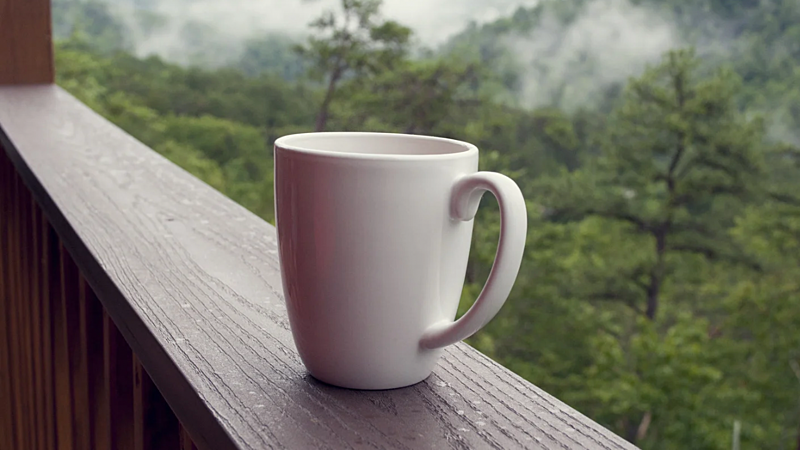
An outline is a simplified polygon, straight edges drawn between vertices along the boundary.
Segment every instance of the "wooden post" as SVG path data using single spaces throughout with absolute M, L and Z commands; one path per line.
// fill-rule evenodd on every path
M 51 24 L 50 0 L 0 0 L 0 85 L 7 84 L 21 84 L 54 83 L 54 69 Z

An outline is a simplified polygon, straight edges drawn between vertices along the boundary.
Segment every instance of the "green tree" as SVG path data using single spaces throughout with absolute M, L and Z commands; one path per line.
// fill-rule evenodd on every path
M 381 0 L 342 0 L 342 9 L 341 16 L 329 11 L 309 25 L 316 30 L 316 34 L 309 37 L 307 43 L 296 48 L 297 52 L 309 61 L 311 77 L 325 82 L 326 87 L 317 115 L 315 131 L 323 131 L 327 124 L 330 105 L 340 82 L 348 78 L 354 78 L 377 73 L 383 70 L 390 69 L 407 53 L 411 30 L 393 21 L 381 21 L 378 16 Z
M 673 256 L 688 253 L 701 255 L 710 260 L 723 259 L 746 261 L 726 234 L 738 206 L 752 194 L 764 169 L 759 146 L 763 139 L 763 128 L 760 121 L 746 119 L 737 109 L 734 100 L 739 84 L 734 73 L 722 69 L 712 77 L 698 80 L 695 71 L 699 63 L 692 51 L 674 51 L 667 54 L 663 63 L 630 82 L 620 106 L 612 115 L 601 155 L 570 176 L 551 180 L 543 186 L 551 195 L 543 201 L 552 209 L 553 220 L 574 220 L 589 216 L 603 217 L 625 225 L 632 235 L 646 235 L 650 254 L 626 273 L 620 273 L 614 280 L 627 280 L 625 289 L 607 285 L 596 294 L 618 299 L 652 320 L 656 318 L 662 289 L 678 261 Z
M 483 73 L 473 64 L 464 63 L 454 59 L 430 59 L 398 62 L 391 71 L 385 71 L 368 79 L 350 83 L 342 89 L 348 98 L 340 103 L 340 119 L 335 122 L 344 129 L 355 128 L 390 131 L 414 134 L 451 134 L 454 130 L 448 129 L 446 122 L 470 109 L 480 106 L 483 100 L 471 85 L 480 84 Z M 454 129 L 462 125 L 457 119 Z
M 742 421 L 743 442 L 751 442 L 763 448 L 795 448 L 800 442 L 800 205 L 768 200 L 761 205 L 753 205 L 738 220 L 731 234 L 765 267 L 762 273 L 728 271 L 737 274 L 735 282 L 721 303 L 727 315 L 714 330 L 718 339 L 730 342 L 728 358 L 736 363 L 736 370 L 730 373 L 738 384 L 749 388 L 752 393 L 749 400 L 731 409 L 731 414 Z
M 492 336 L 488 349 L 494 357 L 630 440 L 647 448 L 724 448 L 729 439 L 733 407 L 750 402 L 757 391 L 742 386 L 732 372 L 742 364 L 731 354 L 740 341 L 717 338 L 712 332 L 727 313 L 721 305 L 734 283 L 727 277 L 763 270 L 763 264 L 729 233 L 746 204 L 763 195 L 759 181 L 766 171 L 762 156 L 763 130 L 760 121 L 744 118 L 735 105 L 739 80 L 725 69 L 704 78 L 698 75 L 698 61 L 690 51 L 675 51 L 628 85 L 621 102 L 608 119 L 596 153 L 583 153 L 578 169 L 539 179 L 532 185 L 531 229 L 523 272 L 506 314 L 488 328 Z M 549 148 L 575 148 L 578 133 L 551 117 L 552 137 L 542 142 Z

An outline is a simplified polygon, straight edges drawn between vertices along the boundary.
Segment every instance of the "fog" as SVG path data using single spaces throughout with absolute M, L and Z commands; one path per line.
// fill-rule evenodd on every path
M 235 58 L 244 40 L 264 33 L 284 34 L 300 38 L 307 32 L 309 23 L 324 11 L 340 8 L 340 0 L 103 0 L 125 21 L 131 33 L 134 50 L 139 56 L 156 54 L 179 63 L 185 63 L 187 56 L 196 51 L 196 44 L 186 33 L 187 25 L 203 30 L 204 46 L 209 47 L 204 59 L 212 65 L 221 65 Z M 434 47 L 461 30 L 469 23 L 485 23 L 510 14 L 519 6 L 534 6 L 539 0 L 383 0 L 382 17 L 395 20 L 414 29 L 417 46 Z M 160 23 L 158 27 L 144 26 L 139 18 L 142 12 L 152 12 L 166 19 L 167 23 Z
M 625 82 L 629 77 L 640 73 L 646 64 L 658 61 L 665 51 L 684 45 L 674 25 L 659 16 L 657 12 L 633 5 L 627 0 L 595 0 L 585 7 L 579 17 L 566 26 L 557 18 L 546 14 L 530 36 L 509 36 L 504 43 L 516 58 L 521 70 L 521 106 L 532 107 L 557 104 L 569 110 L 582 105 L 596 102 L 609 86 Z M 308 32 L 308 24 L 324 11 L 340 9 L 340 0 L 131 0 L 106 0 L 130 28 L 133 50 L 140 56 L 155 54 L 178 63 L 199 63 L 209 66 L 221 66 L 238 60 L 246 39 L 268 33 L 281 34 L 300 39 Z M 383 0 L 382 16 L 412 27 L 415 34 L 415 45 L 434 48 L 472 23 L 486 23 L 511 14 L 518 8 L 534 6 L 541 0 Z M 152 12 L 167 20 L 156 27 L 142 25 L 141 12 Z
M 630 77 L 639 75 L 646 65 L 657 63 L 667 50 L 694 45 L 699 54 L 726 54 L 730 39 L 729 24 L 707 17 L 696 17 L 705 30 L 701 41 L 688 42 L 677 30 L 677 26 L 665 17 L 664 13 L 633 4 L 628 0 L 592 0 L 586 5 L 576 18 L 565 25 L 562 20 L 546 12 L 530 34 L 506 36 L 502 43 L 513 56 L 520 74 L 519 106 L 531 108 L 554 104 L 568 111 L 602 101 L 609 87 L 622 86 Z M 109 4 L 114 15 L 126 22 L 134 52 L 140 56 L 156 54 L 174 62 L 219 66 L 235 62 L 240 58 L 246 39 L 269 34 L 285 35 L 300 41 L 308 31 L 308 24 L 324 11 L 340 9 L 340 0 L 102 0 Z M 512 15 L 518 7 L 530 7 L 542 2 L 562 2 L 575 0 L 383 0 L 382 16 L 413 28 L 416 46 L 435 48 L 473 23 L 481 24 Z M 800 144 L 798 132 L 785 125 L 788 121 L 772 112 L 768 134 L 778 139 Z M 158 20 L 148 22 L 141 19 L 149 14 Z
M 532 107 L 557 104 L 569 110 L 589 102 L 595 102 L 611 86 L 623 83 L 632 76 L 639 75 L 647 64 L 658 62 L 666 51 L 684 45 L 674 24 L 665 20 L 655 11 L 631 4 L 626 0 L 597 0 L 586 7 L 575 20 L 566 26 L 556 17 L 545 14 L 539 24 L 529 36 L 510 36 L 505 43 L 514 53 L 522 69 L 522 106 Z

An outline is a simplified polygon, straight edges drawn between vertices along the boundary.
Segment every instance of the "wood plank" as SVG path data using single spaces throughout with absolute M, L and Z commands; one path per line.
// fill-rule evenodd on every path
M 41 319 L 42 339 L 43 344 L 40 349 L 42 365 L 44 404 L 44 436 L 45 448 L 50 449 L 56 448 L 56 413 L 54 359 L 54 344 L 53 340 L 55 335 L 53 331 L 54 323 L 52 316 L 55 309 L 53 303 L 59 301 L 60 293 L 59 285 L 60 279 L 58 244 L 56 233 L 42 213 L 38 231 L 41 237 L 41 246 L 40 261 L 42 272 L 42 289 L 41 293 L 42 313 Z
M 43 345 L 41 323 L 42 306 L 41 297 L 41 287 L 42 283 L 40 270 L 41 236 L 38 232 L 41 220 L 40 211 L 33 198 L 29 194 L 28 198 L 30 213 L 29 231 L 30 235 L 29 258 L 29 280 L 31 292 L 30 300 L 31 308 L 31 318 L 30 327 L 33 339 L 30 354 L 33 361 L 33 376 L 32 383 L 34 390 L 35 432 L 35 449 L 47 449 L 45 438 L 44 379 L 43 368 L 43 362 L 41 358 L 41 349 Z
M 0 448 L 16 448 L 14 433 L 12 392 L 11 381 L 10 344 L 10 317 L 8 317 L 12 292 L 10 286 L 10 270 L 11 256 L 9 251 L 0 251 L 0 258 Z M 0 205 L 10 205 L 11 182 L 14 170 L 10 161 L 3 152 L 0 156 Z M 1 214 L 0 219 L 0 243 L 4 249 L 9 238 L 11 214 Z
M 50 0 L 0 0 L 0 63 L 0 84 L 54 83 L 53 48 L 51 30 Z
M 79 310 L 81 354 L 85 356 L 81 366 L 85 373 L 86 398 L 88 410 L 87 423 L 90 428 L 90 436 L 91 448 L 95 449 L 99 447 L 99 443 L 106 441 L 106 430 L 99 428 L 98 423 L 106 419 L 107 394 L 104 384 L 104 375 L 103 316 L 102 307 L 91 288 L 83 277 L 79 278 L 80 305 Z
M 149 375 L 134 355 L 133 360 L 134 392 L 134 450 L 173 450 L 179 448 L 180 436 L 179 438 L 180 429 L 178 421 L 152 381 Z
M 52 302 L 53 309 L 54 369 L 54 387 L 57 446 L 61 450 L 78 449 L 75 445 L 75 433 L 72 420 L 73 408 L 70 355 L 69 339 L 70 335 L 70 317 L 69 298 L 77 295 L 77 275 L 74 266 L 70 265 L 70 260 L 61 242 L 57 241 L 57 261 L 58 279 L 53 294 L 58 296 Z
M 192 439 L 188 431 L 182 425 L 180 428 L 180 447 L 179 445 L 180 450 L 198 450 Z
M 87 346 L 84 340 L 86 334 L 82 332 L 83 324 L 82 299 L 86 297 L 85 288 L 85 283 L 81 283 L 80 272 L 71 257 L 62 247 L 61 257 L 62 277 L 62 302 L 63 312 L 66 323 L 66 342 L 68 353 L 70 378 L 71 412 L 71 419 L 74 444 L 76 449 L 87 449 L 92 448 L 91 439 L 92 435 L 88 380 L 88 360 L 85 350 Z
M 22 302 L 21 297 L 19 256 L 20 252 L 19 243 L 20 229 L 19 206 L 19 190 L 18 175 L 15 171 L 11 180 L 10 191 L 10 208 L 5 208 L 10 218 L 10 226 L 6 248 L 10 256 L 9 273 L 9 282 L 11 293 L 9 299 L 11 307 L 9 311 L 10 358 L 13 409 L 13 420 L 15 427 L 16 445 L 22 448 L 29 448 L 30 444 L 29 440 L 28 423 L 26 419 L 25 400 L 24 368 L 23 329 L 21 308 Z
M 134 386 L 133 387 L 133 397 L 134 413 L 133 417 L 134 429 L 134 450 L 149 450 L 149 446 L 144 443 L 149 444 L 151 438 L 150 433 L 151 429 L 146 425 L 149 406 L 148 402 L 150 393 L 155 387 L 143 368 L 135 355 L 133 355 L 133 364 L 132 362 Z
M 98 441 L 98 449 L 132 450 L 134 446 L 133 409 L 133 354 L 111 319 L 104 311 L 103 316 L 104 375 L 104 390 L 107 396 L 107 403 L 104 407 L 108 414 L 108 423 L 102 422 L 98 425 L 108 429 L 101 432 L 108 434 L 105 438 Z
M 58 87 L 0 87 L 0 143 L 10 150 L 11 157 L 107 311 L 174 412 L 200 449 L 255 448 L 425 448 L 559 448 L 612 449 L 635 448 L 624 440 L 462 343 L 448 348 L 431 378 L 410 388 L 381 392 L 358 392 L 330 387 L 309 378 L 295 350 L 284 307 L 274 228 L 155 153 L 85 107 Z
M 18 234 L 17 238 L 18 260 L 18 294 L 22 348 L 22 362 L 23 366 L 19 367 L 21 381 L 24 388 L 24 402 L 23 406 L 28 436 L 28 445 L 33 449 L 38 449 L 36 411 L 36 398 L 34 364 L 34 344 L 32 318 L 33 305 L 31 283 L 33 254 L 32 249 L 32 221 L 30 193 L 20 177 L 16 175 L 18 196 Z

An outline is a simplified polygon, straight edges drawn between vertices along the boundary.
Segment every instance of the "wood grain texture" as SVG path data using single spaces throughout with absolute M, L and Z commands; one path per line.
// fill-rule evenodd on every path
M 283 302 L 274 228 L 136 141 L 55 86 L 0 88 L 0 141 L 114 322 L 199 449 L 323 448 L 489 448 L 622 449 L 634 446 L 462 343 L 449 348 L 430 379 L 409 388 L 379 392 L 350 391 L 325 385 L 309 378 L 295 350 Z
M 51 30 L 50 0 L 0 0 L 0 84 L 54 83 L 53 48 Z

